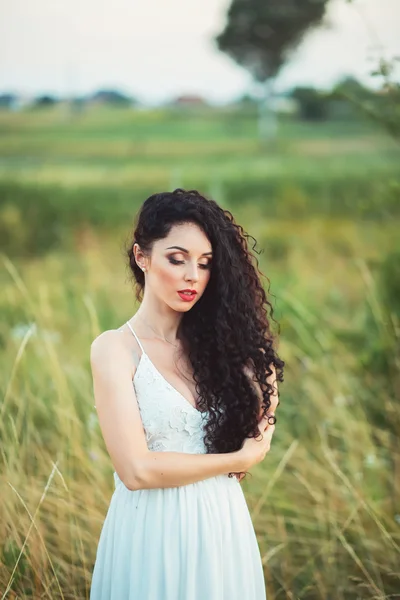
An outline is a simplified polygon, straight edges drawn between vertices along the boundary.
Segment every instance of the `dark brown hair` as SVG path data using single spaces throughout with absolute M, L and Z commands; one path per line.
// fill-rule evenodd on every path
M 222 209 L 214 200 L 208 199 L 195 190 L 186 191 L 179 188 L 171 192 L 162 192 L 151 195 L 143 204 L 138 214 L 134 232 L 127 245 L 126 251 L 136 287 L 136 297 L 141 302 L 144 285 L 144 274 L 136 263 L 133 252 L 134 242 L 138 243 L 142 251 L 151 255 L 153 241 L 165 238 L 173 225 L 188 222 L 197 224 L 204 232 L 212 245 L 213 253 L 210 279 L 202 297 L 182 318 L 178 334 L 184 344 L 194 372 L 199 410 L 209 410 L 210 416 L 205 426 L 205 442 L 208 452 L 215 453 L 231 452 L 240 449 L 246 436 L 258 436 L 259 400 L 243 369 L 247 364 L 251 366 L 263 392 L 263 409 L 267 413 L 273 388 L 265 379 L 272 374 L 271 365 L 275 367 L 277 381 L 283 381 L 283 368 L 285 363 L 279 358 L 274 347 L 276 339 L 271 332 L 268 309 L 272 319 L 273 309 L 261 282 L 257 259 L 248 249 L 248 234 L 236 223 L 230 211 Z

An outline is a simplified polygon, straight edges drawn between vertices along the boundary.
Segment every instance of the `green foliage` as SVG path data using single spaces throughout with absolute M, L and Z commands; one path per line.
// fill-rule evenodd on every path
M 288 57 L 289 52 L 295 48 L 302 40 L 305 34 L 312 28 L 320 24 L 324 17 L 328 0 L 271 0 L 232 0 L 227 16 L 227 22 L 225 28 L 216 38 L 216 42 L 220 50 L 226 53 L 241 65 L 248 69 L 257 81 L 263 82 L 275 76 Z
M 253 107 L 216 109 L 186 115 L 172 111 L 147 111 L 93 109 L 68 121 L 60 108 L 51 110 L 0 115 L 0 242 L 2 250 L 11 257 L 40 255 L 58 247 L 69 249 L 81 245 L 94 229 L 107 233 L 132 219 L 136 208 L 154 191 L 180 186 L 198 188 L 207 194 L 215 195 L 233 208 L 258 206 L 262 218 L 291 218 L 306 219 L 317 215 L 386 222 L 399 214 L 400 188 L 396 182 L 399 152 L 372 127 L 358 120 L 306 123 L 282 118 L 278 141 L 273 151 L 263 151 L 256 138 L 256 111 Z
M 299 104 L 299 111 L 301 117 L 307 120 L 325 120 L 329 115 L 329 105 L 327 99 L 327 94 L 312 87 L 295 87 L 290 94 Z
M 349 79 L 334 89 L 334 95 L 345 99 L 356 108 L 359 112 L 380 125 L 389 135 L 397 141 L 400 141 L 400 83 L 393 79 L 395 71 L 396 65 L 400 58 L 396 57 L 388 60 L 383 58 L 379 59 L 378 64 L 372 75 L 381 80 L 381 86 L 378 92 L 373 92 L 364 88 L 353 80 Z

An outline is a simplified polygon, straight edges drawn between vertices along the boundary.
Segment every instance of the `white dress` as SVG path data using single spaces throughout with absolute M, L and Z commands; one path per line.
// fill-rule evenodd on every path
M 114 471 L 115 488 L 100 535 L 91 583 L 90 600 L 266 600 L 266 592 L 260 551 L 246 500 L 240 483 L 236 478 L 223 474 L 193 483 L 171 488 L 129 490 Z M 191 405 L 185 397 L 167 382 L 148 357 L 134 331 L 130 327 L 142 351 L 133 382 L 149 450 L 190 453 L 206 453 L 203 427 L 207 412 L 201 412 Z

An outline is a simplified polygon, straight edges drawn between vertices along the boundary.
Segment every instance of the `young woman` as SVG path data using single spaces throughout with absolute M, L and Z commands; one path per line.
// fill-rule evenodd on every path
M 267 304 L 272 311 L 247 245 L 247 235 L 229 212 L 196 191 L 179 190 L 151 195 L 140 209 L 127 253 L 140 305 L 136 313 L 119 329 L 106 331 L 94 340 L 90 349 L 96 407 L 102 434 L 114 468 L 115 488 L 101 532 L 91 584 L 90 600 L 264 600 L 266 596 L 260 550 L 240 481 L 249 468 L 263 460 L 269 450 L 275 426 L 278 398 L 277 381 L 283 381 L 283 362 L 276 353 L 267 315 Z

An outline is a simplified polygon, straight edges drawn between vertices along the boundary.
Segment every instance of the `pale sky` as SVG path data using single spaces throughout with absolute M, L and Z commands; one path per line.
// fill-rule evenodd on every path
M 0 0 L 0 92 L 13 91 L 28 95 L 37 93 L 74 94 L 90 93 L 100 88 L 116 88 L 129 93 L 145 102 L 157 104 L 184 92 L 200 94 L 217 103 L 230 100 L 251 89 L 251 76 L 216 48 L 211 38 L 222 29 L 229 0 Z M 373 64 L 367 60 L 369 56 L 377 56 L 380 46 L 386 56 L 400 55 L 400 0 L 355 0 L 350 5 L 344 0 L 332 0 L 329 12 L 331 27 L 310 34 L 281 73 L 278 82 L 281 90 L 296 84 L 312 84 L 326 88 L 345 73 L 355 75 L 365 83 L 373 82 L 367 75 Z

